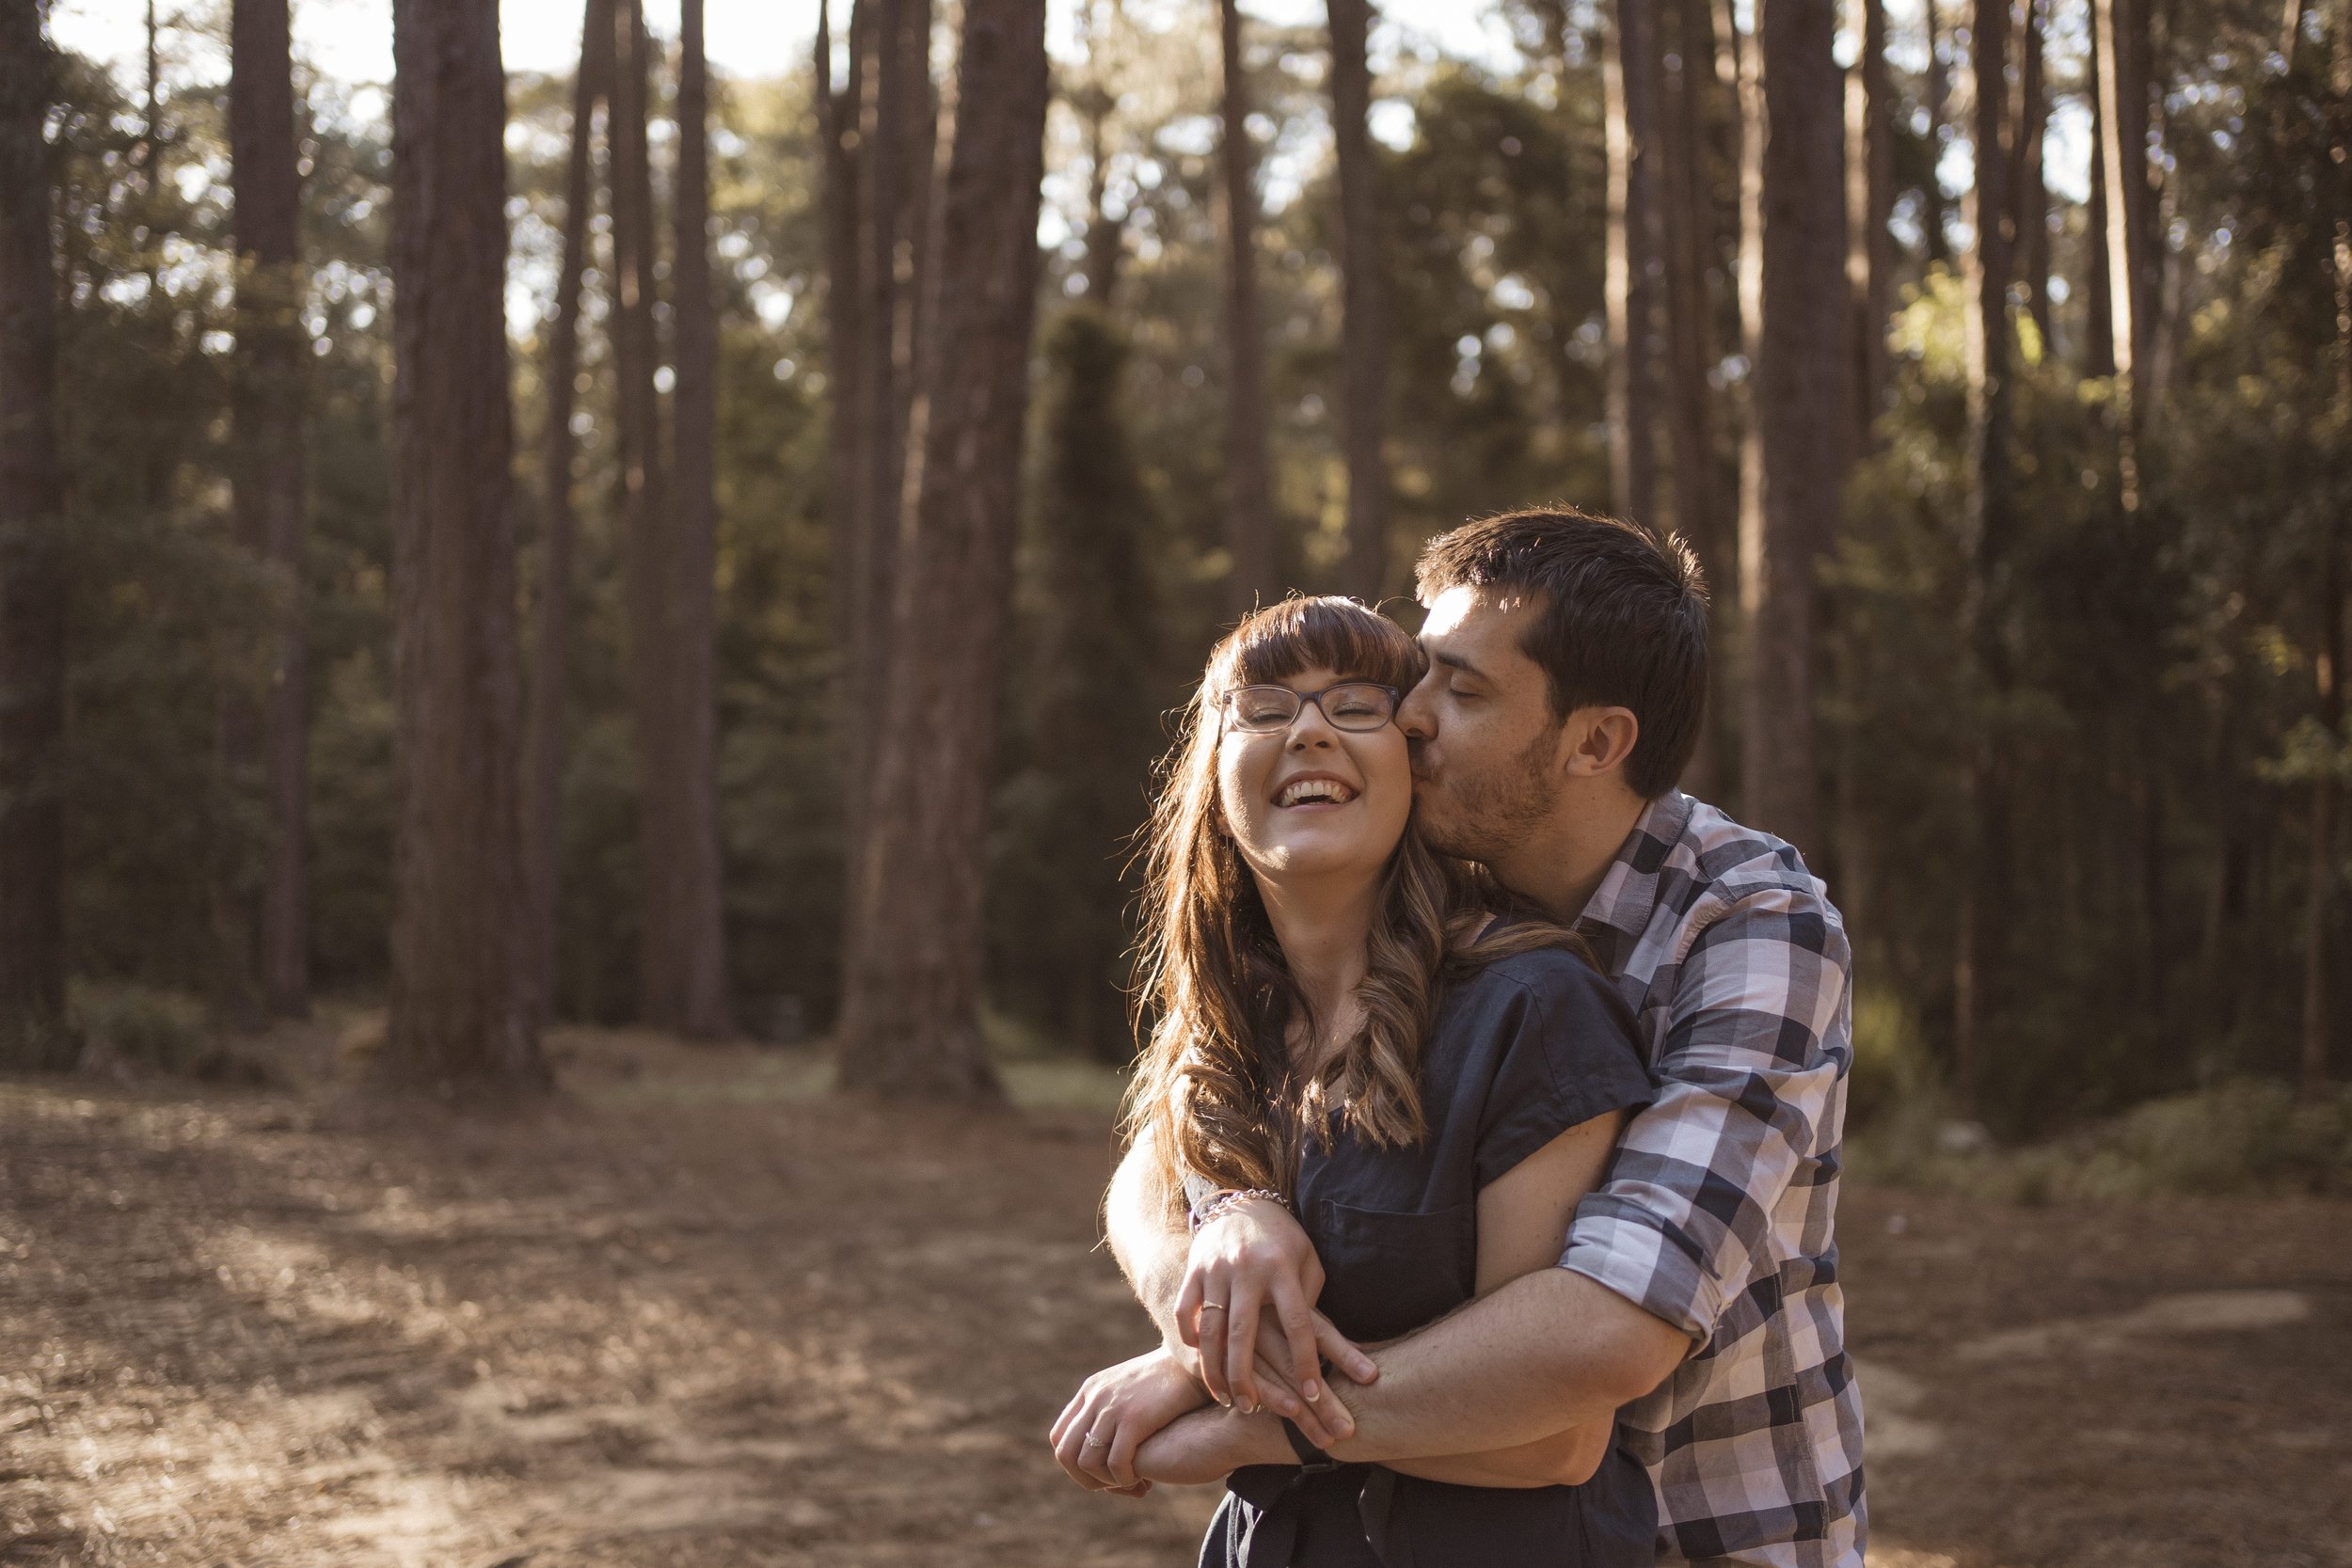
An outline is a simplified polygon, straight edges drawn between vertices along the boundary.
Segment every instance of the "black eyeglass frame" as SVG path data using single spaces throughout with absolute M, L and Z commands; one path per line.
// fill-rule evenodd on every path
M 1244 734 L 1277 734 L 1295 724 L 1308 704 L 1313 704 L 1332 727 L 1344 733 L 1372 734 L 1394 721 L 1404 695 L 1400 689 L 1383 683 L 1365 680 L 1340 681 L 1313 692 L 1302 692 L 1276 683 L 1254 683 L 1228 689 L 1219 702 L 1220 717 Z M 1378 723 L 1359 728 L 1341 722 L 1324 705 L 1324 698 L 1337 690 L 1353 688 L 1366 688 L 1383 692 L 1389 699 L 1389 711 Z M 1253 726 L 1241 721 L 1232 709 L 1236 699 L 1252 690 L 1279 692 L 1293 701 L 1290 712 L 1279 723 L 1269 726 Z

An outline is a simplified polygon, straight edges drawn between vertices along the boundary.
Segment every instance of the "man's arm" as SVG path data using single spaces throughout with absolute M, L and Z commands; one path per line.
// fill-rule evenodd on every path
M 1148 1129 L 1130 1148 L 1115 1172 L 1105 1198 L 1105 1222 L 1108 1243 L 1136 1296 L 1160 1330 L 1163 1340 L 1174 1353 L 1183 1351 L 1184 1340 L 1174 1311 L 1189 1253 L 1190 1235 L 1178 1213 L 1177 1196 L 1168 1192 L 1161 1164 L 1152 1152 L 1152 1136 Z
M 1331 1451 L 1351 1460 L 1464 1452 L 1513 1446 L 1596 1418 L 1652 1390 L 1713 1329 L 1726 1301 L 1751 1279 L 1758 1253 L 1769 1254 L 1773 1215 L 1795 1178 L 1839 1133 L 1848 1038 L 1848 947 L 1835 914 L 1810 889 L 1766 885 L 1742 894 L 1691 943 L 1658 1059 L 1661 1097 L 1628 1125 L 1603 1186 L 1580 1204 L 1560 1267 L 1523 1278 L 1377 1354 L 1382 1375 L 1372 1388 L 1341 1390 L 1358 1418 L 1358 1435 Z

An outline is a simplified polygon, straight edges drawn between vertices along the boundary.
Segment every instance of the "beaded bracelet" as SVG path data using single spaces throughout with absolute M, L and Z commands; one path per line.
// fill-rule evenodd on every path
M 1190 1217 L 1192 1230 L 1196 1232 L 1238 1204 L 1250 1200 L 1269 1201 L 1289 1212 L 1289 1199 L 1280 1192 L 1264 1189 L 1229 1189 L 1216 1194 L 1208 1202 L 1193 1212 Z

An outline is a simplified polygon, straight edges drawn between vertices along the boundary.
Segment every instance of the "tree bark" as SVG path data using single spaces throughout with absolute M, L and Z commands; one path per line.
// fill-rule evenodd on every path
M 673 275 L 675 376 L 673 418 L 675 531 L 672 649 L 674 753 L 666 777 L 676 797 L 671 811 L 677 825 L 674 941 L 679 956 L 676 1030 L 691 1038 L 719 1038 L 730 1033 L 717 772 L 716 553 L 717 325 L 709 234 L 708 83 L 703 0 L 681 0 L 680 54 L 676 111 L 679 147 L 674 210 Z
M 2122 506 L 2128 515 L 2138 511 L 2139 490 L 2137 443 L 2141 416 L 2137 384 L 2149 359 L 2148 214 L 2152 202 L 2146 177 L 2148 108 L 2143 53 L 2135 35 L 2146 25 L 2139 0 L 2093 0 L 2094 59 L 2098 69 L 2101 146 L 2106 215 L 2106 252 Z
M 2049 112 L 2044 58 L 2049 0 L 2023 0 L 2022 60 L 2019 71 L 2017 111 L 2010 140 L 2014 158 L 2010 185 L 2016 216 L 2016 261 L 2026 290 L 2026 307 L 2046 355 L 2052 342 L 2051 262 L 2048 194 L 2044 170 L 2044 147 Z
M 1892 371 L 1887 328 L 1893 308 L 1894 242 L 1888 224 L 1893 199 L 1893 99 L 1885 57 L 1886 25 L 1884 0 L 1862 0 L 1862 39 L 1856 64 L 1846 84 L 1848 246 L 1847 277 L 1853 309 L 1851 382 L 1854 411 L 1853 452 L 1858 456 L 1875 449 L 1874 424 L 1885 406 Z
M 678 750 L 673 629 L 675 542 L 661 450 L 656 374 L 660 360 L 655 321 L 657 259 L 647 130 L 650 53 L 641 0 L 618 0 L 613 12 L 614 71 L 609 121 L 615 286 L 611 332 L 617 385 L 619 477 L 624 517 L 624 593 L 629 648 L 628 673 L 638 773 L 638 844 L 640 867 L 639 1019 L 653 1028 L 676 1028 L 683 1013 L 685 957 L 679 940 L 677 863 L 682 849 L 675 790 L 667 777 Z
M 844 327 L 854 331 L 853 404 L 836 393 L 835 412 L 850 407 L 856 472 L 848 567 L 847 708 L 856 716 L 845 748 L 847 843 L 851 865 L 861 857 L 872 809 L 873 724 L 887 691 L 896 564 L 903 523 L 908 433 L 921 312 L 937 121 L 930 77 L 930 0 L 858 0 L 851 18 L 851 101 L 857 107 L 854 195 L 844 202 L 854 238 L 855 309 Z
M 2116 372 L 2112 273 L 2108 256 L 2110 238 L 2108 151 L 2104 107 L 2106 68 L 2094 1 L 2091 24 L 2088 29 L 2087 76 L 2090 84 L 2090 158 L 2084 246 L 2085 336 L 2082 372 L 2086 377 L 2112 377 Z
M 70 1068 L 74 1054 L 65 1029 L 65 888 L 63 799 L 57 775 L 65 726 L 66 568 L 62 546 L 64 495 L 56 427 L 56 280 L 45 125 L 53 94 L 52 55 L 42 34 L 40 0 L 0 0 L 0 1066 L 16 1069 Z
M 542 562 L 525 728 L 526 883 L 530 896 L 529 930 L 525 942 L 534 1021 L 543 1025 L 554 1017 L 561 847 L 561 801 L 564 697 L 569 657 L 576 517 L 572 491 L 577 440 L 572 429 L 579 365 L 579 322 L 583 273 L 595 196 L 592 154 L 596 114 L 608 97 L 612 64 L 613 0 L 587 0 L 574 90 L 571 140 L 566 170 L 564 241 L 546 365 L 547 412 L 541 440 Z
M 834 687 L 845 845 L 856 842 L 850 824 L 860 808 L 865 730 L 870 719 L 862 654 L 865 632 L 861 528 L 864 513 L 863 360 L 865 285 L 861 270 L 859 132 L 863 101 L 863 4 L 848 18 L 849 68 L 846 83 L 834 86 L 831 6 L 820 0 L 814 59 L 823 198 L 827 361 L 831 604 L 834 623 L 832 643 L 841 656 Z
M 389 1034 L 376 1069 L 388 1081 L 451 1093 L 542 1088 L 547 1081 L 527 998 L 519 799 L 514 545 L 510 500 L 511 422 L 503 298 L 506 252 L 503 85 L 496 8 L 461 0 L 395 0 L 392 226 L 395 353 L 393 497 L 394 677 L 398 788 Z
M 1254 156 L 1247 123 L 1249 106 L 1238 0 L 1219 0 L 1222 71 L 1219 213 L 1225 256 L 1222 323 L 1227 365 L 1226 530 L 1231 564 L 1228 612 L 1238 617 L 1279 592 L 1274 535 L 1263 335 L 1256 273 L 1257 196 L 1254 180 Z
M 2010 448 L 2012 333 L 2007 304 L 2016 220 L 2009 184 L 2010 150 L 2006 144 L 2010 0 L 1976 0 L 1970 49 L 1977 156 L 1970 216 L 1975 232 L 1964 292 L 1968 434 L 1964 536 L 1967 553 L 1962 630 L 1969 662 L 1968 700 L 1979 716 L 1971 720 L 1962 785 L 1971 826 L 1955 961 L 1955 1079 L 1963 1106 L 1973 1103 L 1980 1073 L 1985 1027 L 1998 996 L 2009 899 L 2007 788 L 1981 712 L 2009 680 L 1993 593 L 2008 543 L 2013 501 Z
M 260 718 L 259 759 L 266 780 L 269 829 L 263 878 L 252 922 L 255 991 L 270 1014 L 300 1018 L 309 1008 L 306 853 L 307 674 L 303 608 L 305 509 L 304 383 L 309 346 L 299 317 L 305 287 L 299 246 L 298 150 L 287 0 L 237 0 L 232 8 L 229 124 L 234 182 L 237 349 L 234 367 L 235 527 L 240 546 L 269 566 L 283 594 L 270 630 L 272 675 Z
M 969 1100 L 997 1093 L 977 1027 L 984 818 L 999 663 L 1009 606 L 1039 261 L 1036 239 L 1048 85 L 1042 8 L 1030 0 L 967 0 L 952 155 L 940 218 L 939 254 L 958 261 L 938 271 L 915 426 L 928 443 L 892 622 L 897 646 L 876 753 L 876 812 L 858 863 L 840 1050 L 841 1084 L 865 1092 Z
M 1701 163 L 1706 146 L 1706 92 L 1717 51 L 1705 0 L 1677 0 L 1677 68 L 1669 75 L 1660 139 L 1667 302 L 1668 420 L 1674 469 L 1673 489 L 1676 528 L 1697 552 L 1712 593 L 1709 613 L 1716 648 L 1728 646 L 1725 626 L 1732 605 L 1731 548 L 1723 508 L 1717 453 L 1714 395 L 1709 375 L 1719 357 L 1708 271 L 1717 257 L 1714 209 Z M 1718 799 L 1722 783 L 1721 697 L 1714 697 L 1683 787 L 1703 799 Z
M 2299 1087 L 2308 1100 L 2322 1097 L 2328 1085 L 2332 1024 L 2328 982 L 2330 969 L 2329 915 L 2337 876 L 2335 839 L 2341 782 L 2329 771 L 2313 781 L 2304 918 L 2305 966 L 2299 1059 Z M 2320 637 L 2314 658 L 2316 716 L 2333 750 L 2344 746 L 2343 672 L 2346 650 L 2346 586 L 2344 580 L 2344 520 L 2339 506 L 2322 523 Z M 2336 418 L 2339 431 L 2352 430 L 2352 221 L 2339 217 L 2334 235 Z M 2335 0 L 2329 82 L 2336 96 L 2352 96 L 2352 0 Z M 2342 162 L 2348 151 L 2340 136 L 2332 150 Z
M 1757 41 L 1763 73 L 1761 299 L 1755 417 L 1762 451 L 1762 523 L 1756 613 L 1750 626 L 1743 752 L 1744 805 L 1750 820 L 1818 854 L 1813 715 L 1815 581 L 1820 558 L 1834 539 L 1841 496 L 1844 442 L 1834 435 L 1850 424 L 1846 352 L 1846 215 L 1842 82 L 1834 54 L 1836 0 L 1764 0 Z
M 1372 82 L 1367 53 L 1373 11 L 1370 0 L 1327 0 L 1343 282 L 1343 332 L 1346 419 L 1347 499 L 1345 591 L 1368 602 L 1377 601 L 1388 580 L 1389 479 L 1385 459 L 1390 369 L 1387 292 L 1380 241 L 1377 161 L 1368 129 Z
M 1948 37 L 1939 14 L 1945 0 L 1921 0 L 1927 46 L 1922 95 L 1929 117 L 1930 171 L 1922 192 L 1924 209 L 1922 218 L 1927 260 L 1931 262 L 1951 261 L 1947 224 L 1948 203 L 1940 178 L 1940 162 L 1947 144 L 1950 117 L 1950 62 L 1944 51 Z
M 1756 635 L 1765 593 L 1766 529 L 1760 369 L 1764 293 L 1763 241 L 1765 109 L 1764 59 L 1757 36 L 1740 33 L 1729 0 L 1717 0 L 1717 33 L 1727 41 L 1735 90 L 1734 126 L 1740 179 L 1736 291 L 1741 356 L 1747 369 L 1741 383 L 1737 532 L 1740 650 L 1741 769 L 1746 765 L 1744 733 Z M 1740 782 L 1742 814 L 1753 810 L 1753 787 L 1744 775 Z
M 1623 515 L 1648 525 L 1658 522 L 1656 443 L 1660 366 L 1658 283 L 1661 245 L 1658 163 L 1662 66 L 1655 7 L 1647 0 L 1616 0 L 1603 68 L 1608 188 L 1604 304 L 1609 352 L 1608 420 L 1613 505 Z
M 1085 85 L 1068 95 L 1086 126 L 1089 165 L 1089 186 L 1083 269 L 1087 300 L 1099 309 L 1110 310 L 1124 254 L 1127 213 L 1113 216 L 1108 210 L 1108 123 L 1119 103 L 1104 46 L 1105 9 L 1114 22 L 1121 16 L 1121 0 L 1110 0 L 1107 6 L 1089 0 L 1078 10 L 1089 71 Z

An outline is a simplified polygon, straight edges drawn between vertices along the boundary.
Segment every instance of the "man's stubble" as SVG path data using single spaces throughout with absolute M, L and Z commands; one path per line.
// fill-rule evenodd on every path
M 1420 829 L 1430 847 L 1438 852 L 1496 868 L 1529 840 L 1555 805 L 1549 766 L 1558 733 L 1548 729 L 1538 734 L 1518 754 L 1494 769 L 1468 771 L 1449 767 L 1438 780 L 1426 779 L 1421 769 L 1419 741 L 1412 746 L 1416 784 L 1416 813 Z

